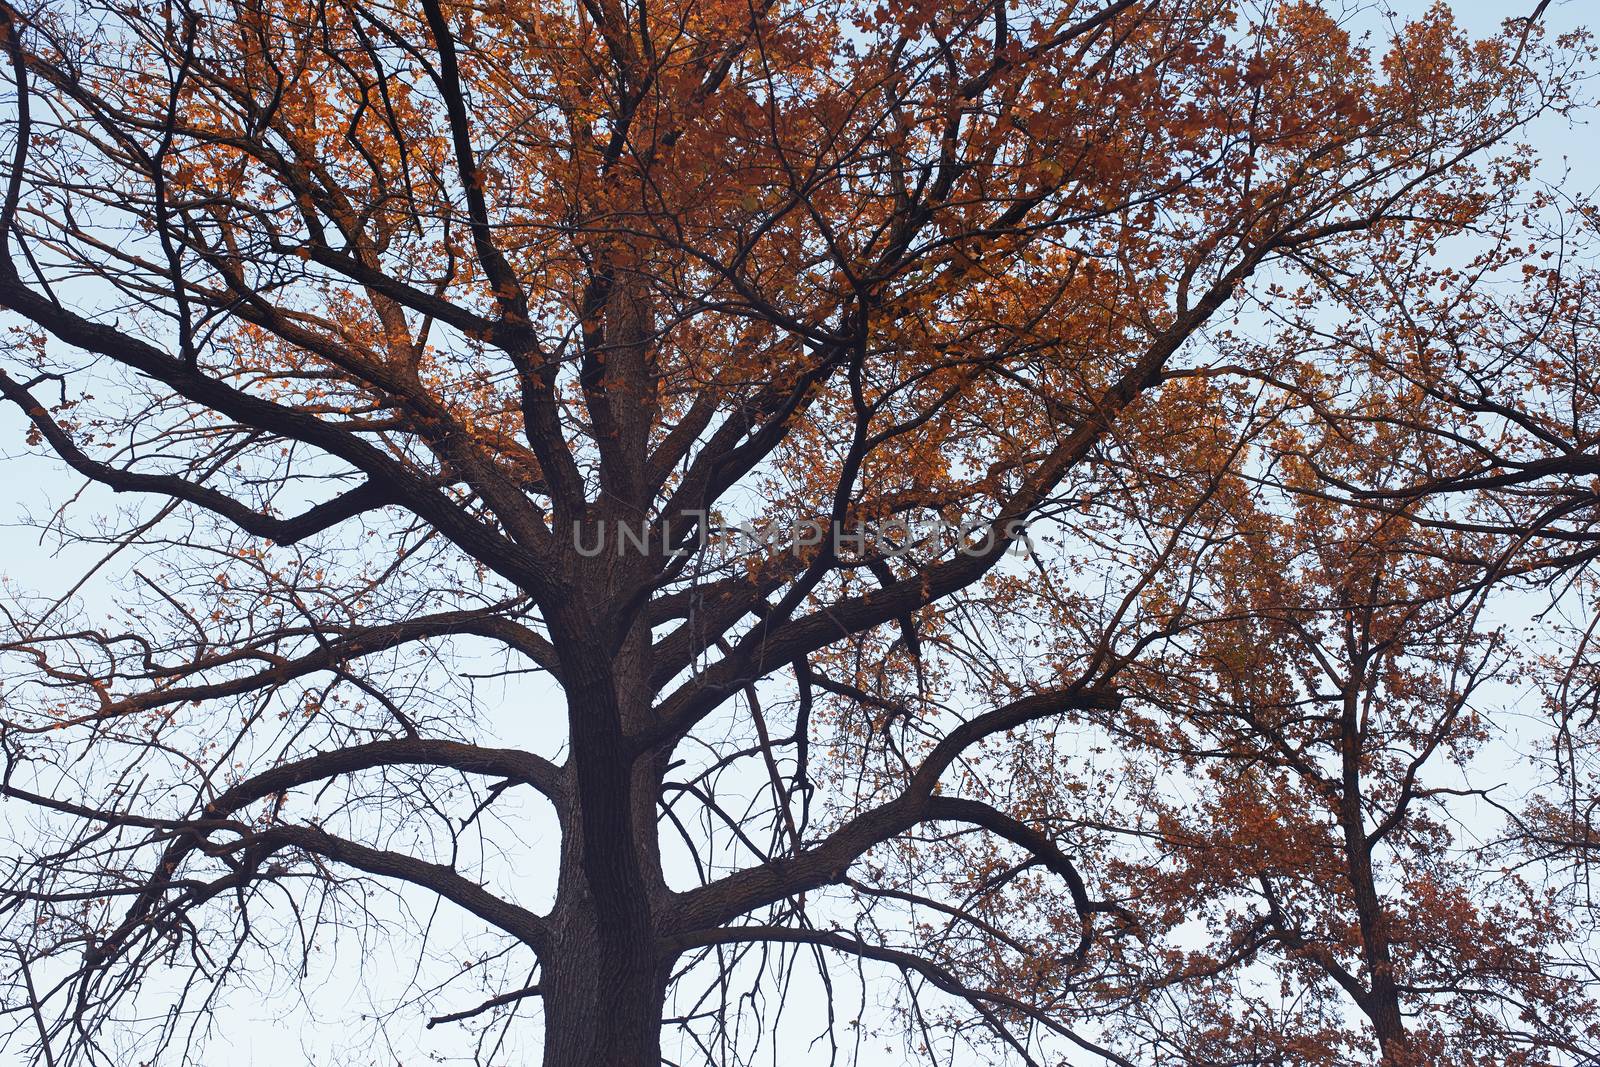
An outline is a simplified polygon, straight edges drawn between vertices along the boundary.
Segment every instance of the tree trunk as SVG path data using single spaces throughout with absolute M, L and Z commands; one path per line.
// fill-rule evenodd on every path
M 640 717 L 640 640 L 635 636 L 615 650 L 611 636 L 591 619 L 557 618 L 550 623 L 560 654 L 568 714 L 572 794 L 565 801 L 560 878 L 553 918 L 555 941 L 541 961 L 541 988 L 546 1030 L 543 1067 L 660 1067 L 661 1025 L 669 963 L 661 957 L 656 935 L 657 909 L 665 894 L 659 854 L 656 813 L 662 762 L 628 750 L 625 724 Z M 589 584 L 602 586 L 598 575 Z
M 1397 1067 L 1408 1062 L 1407 1052 L 1409 1045 L 1395 975 L 1385 909 L 1378 892 L 1363 810 L 1363 785 L 1361 762 L 1363 737 L 1359 725 L 1358 690 L 1352 685 L 1345 690 L 1341 720 L 1342 784 L 1340 819 L 1345 838 L 1346 864 L 1361 935 L 1361 953 L 1369 975 L 1369 992 L 1360 1004 L 1379 1043 L 1383 1067 Z M 1365 673 L 1365 660 L 1358 661 L 1357 677 Z
M 661 1067 L 661 1023 L 667 974 L 649 945 L 624 945 L 614 932 L 592 927 L 587 931 L 565 930 L 554 957 L 542 969 L 541 987 L 546 1031 L 543 1067 Z

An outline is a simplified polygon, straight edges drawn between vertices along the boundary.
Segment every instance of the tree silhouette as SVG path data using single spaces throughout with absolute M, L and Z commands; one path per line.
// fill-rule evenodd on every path
M 1353 294 L 1514 212 L 1530 162 L 1517 131 L 1568 101 L 1582 42 L 1551 50 L 1521 25 L 1474 43 L 1439 8 L 1396 28 L 1377 55 L 1315 3 L 1254 10 L 1220 0 L 843 3 L 195 0 L 136 5 L 1 3 L 10 95 L 0 289 L 11 327 L 0 384 L 35 447 L 135 506 L 90 522 L 97 495 L 49 520 L 72 545 L 104 547 L 70 597 L 7 604 L 3 780 L 17 853 L 2 882 L 14 1045 L 49 1065 L 190 1058 L 221 995 L 283 959 L 416 947 L 400 1013 L 477 1029 L 490 1063 L 519 1018 L 540 1018 L 548 1067 L 751 1062 L 804 968 L 835 1060 L 872 1024 L 834 1008 L 849 973 L 896 983 L 909 1046 L 1027 1062 L 1345 1063 L 1376 1042 L 1384 1063 L 1537 1061 L 1594 1048 L 1580 983 L 1539 974 L 1559 933 L 1534 903 L 1474 912 L 1460 866 L 1427 858 L 1443 793 L 1417 776 L 1471 731 L 1474 679 L 1501 664 L 1479 625 L 1475 547 L 1441 543 L 1382 482 L 1412 398 L 1395 385 L 1428 371 L 1424 353 L 1351 364 L 1348 348 L 1245 349 L 1250 322 L 1305 314 L 1319 279 Z M 1241 994 L 1243 970 L 1272 957 L 1309 992 L 1286 1007 Z M 1361 385 L 1366 407 L 1317 397 L 1332 365 Z M 1183 948 L 1182 922 L 1210 918 L 1226 935 Z M 1491 926 L 1506 938 L 1495 959 L 1474 950 Z M 1162 792 L 1193 773 L 1192 799 Z M 550 812 L 560 845 L 535 840 Z

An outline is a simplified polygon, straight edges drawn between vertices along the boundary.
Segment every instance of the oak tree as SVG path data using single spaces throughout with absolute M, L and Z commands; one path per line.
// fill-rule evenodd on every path
M 1476 491 L 1504 465 L 1482 450 L 1426 486 L 1385 476 L 1441 451 L 1409 420 L 1438 353 L 1425 345 L 1249 344 L 1279 323 L 1314 338 L 1325 299 L 1393 311 L 1446 275 L 1442 243 L 1464 237 L 1507 251 L 1532 164 L 1521 130 L 1570 106 L 1583 39 L 1546 43 L 1532 23 L 1472 41 L 1440 6 L 1364 37 L 1321 4 L 1211 0 L 420 1 L 176 0 L 141 4 L 0 2 L 7 89 L 0 389 L 31 447 L 94 488 L 45 522 L 74 548 L 102 548 L 63 596 L 12 589 L 3 637 L 3 780 L 15 853 L 0 883 L 12 1044 L 48 1065 L 193 1058 L 229 997 L 272 971 L 309 974 L 327 952 L 380 970 L 374 1026 L 463 1026 L 490 1063 L 537 1035 L 547 1067 L 855 1057 L 896 1025 L 914 1052 L 1022 1062 L 1350 1063 L 1553 1062 L 1596 1046 L 1582 981 L 1548 971 L 1565 929 L 1531 884 L 1473 898 L 1485 872 L 1450 854 L 1436 764 L 1474 745 L 1480 681 L 1506 669 L 1478 558 L 1504 551 L 1502 527 L 1447 530 L 1418 501 Z

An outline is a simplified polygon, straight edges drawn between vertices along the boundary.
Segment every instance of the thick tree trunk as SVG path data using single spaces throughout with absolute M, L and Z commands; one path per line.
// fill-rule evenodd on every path
M 669 966 L 657 946 L 657 908 L 666 895 L 659 854 L 656 809 L 660 788 L 661 762 L 629 749 L 626 726 L 641 717 L 641 641 L 635 636 L 617 648 L 604 626 L 581 617 L 551 620 L 560 656 L 570 732 L 571 793 L 565 800 L 560 878 L 553 920 L 556 938 L 541 962 L 541 988 L 546 1029 L 544 1067 L 660 1067 L 661 1023 Z M 590 588 L 603 588 L 599 575 L 590 581 Z
M 613 932 L 591 927 L 588 931 L 565 930 L 554 958 L 544 966 L 541 984 L 546 1032 L 543 1067 L 659 1067 L 661 1060 L 661 1023 L 666 980 L 665 969 L 652 956 L 651 945 L 623 945 Z

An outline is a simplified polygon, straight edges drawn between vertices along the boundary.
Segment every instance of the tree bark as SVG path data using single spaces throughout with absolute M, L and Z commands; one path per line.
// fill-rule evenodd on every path
M 574 914 L 569 926 L 560 933 L 551 959 L 544 963 L 541 984 L 546 1034 L 543 1067 L 659 1067 L 661 1060 L 661 1022 L 667 977 L 666 966 L 658 959 L 652 942 L 631 943 L 617 931 Z
M 1359 691 L 1353 684 L 1346 687 L 1341 716 L 1342 781 L 1340 820 L 1345 840 L 1346 864 L 1361 935 L 1361 953 L 1369 975 L 1369 992 L 1360 1006 L 1368 1018 L 1380 1048 L 1383 1066 L 1406 1064 L 1409 1044 L 1395 976 L 1385 910 L 1377 888 L 1362 804 L 1363 797 L 1362 758 L 1363 739 L 1359 718 Z M 1365 660 L 1360 658 L 1355 676 L 1360 677 L 1366 670 Z
M 614 654 L 608 628 L 574 604 L 572 613 L 552 619 L 568 707 L 571 789 L 565 811 L 553 943 L 541 962 L 541 985 L 546 1029 L 544 1067 L 660 1067 L 661 1023 L 670 964 L 659 948 L 657 910 L 667 894 L 659 856 L 657 813 L 661 769 L 658 761 L 633 750 L 626 727 L 642 710 L 629 701 L 641 692 L 641 642 L 631 634 Z M 604 585 L 613 575 L 585 575 L 596 603 L 605 605 Z

